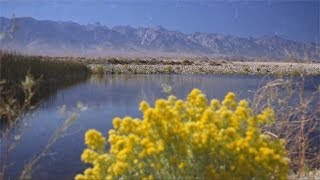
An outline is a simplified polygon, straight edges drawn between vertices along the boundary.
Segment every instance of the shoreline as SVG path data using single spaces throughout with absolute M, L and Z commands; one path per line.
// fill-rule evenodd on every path
M 265 75 L 288 76 L 298 76 L 302 75 L 307 76 L 320 76 L 320 63 L 300 63 L 278 62 L 228 62 L 222 61 L 220 62 L 212 61 L 160 61 L 151 63 L 149 62 L 140 63 L 123 61 L 111 62 L 105 61 L 107 62 L 103 64 L 99 63 L 88 63 L 89 69 L 90 67 L 92 73 L 97 74 L 166 74 L 202 74 L 243 75 Z
M 149 57 L 100 57 L 96 58 L 82 57 L 65 57 L 43 56 L 27 56 L 19 55 L 19 56 L 30 59 L 37 59 L 46 62 L 51 62 L 60 64 L 67 63 L 78 63 L 83 65 L 87 68 L 94 74 L 210 74 L 233 75 L 264 75 L 287 76 L 298 76 L 302 75 L 307 76 L 320 76 L 320 62 L 306 61 L 301 60 L 283 61 L 279 62 L 274 60 L 250 59 L 252 60 L 246 59 L 215 58 L 211 59 L 202 57 L 196 58 L 191 57 L 187 58 Z

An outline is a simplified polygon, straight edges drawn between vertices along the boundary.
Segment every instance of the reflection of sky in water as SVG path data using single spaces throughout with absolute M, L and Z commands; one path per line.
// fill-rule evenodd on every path
M 106 135 L 108 131 L 112 126 L 112 119 L 116 116 L 123 116 L 127 115 L 135 117 L 141 117 L 138 107 L 141 100 L 147 100 L 152 103 L 156 98 L 163 98 L 167 95 L 163 92 L 160 85 L 165 84 L 172 86 L 175 94 L 180 98 L 184 98 L 192 88 L 197 87 L 207 94 L 208 98 L 217 98 L 221 100 L 228 91 L 236 92 L 242 98 L 247 98 L 253 95 L 253 90 L 255 90 L 267 80 L 262 77 L 244 76 L 189 75 L 110 75 L 103 77 L 93 77 L 85 83 L 61 90 L 47 100 L 42 106 L 37 108 L 29 118 L 23 119 L 28 125 L 25 129 L 21 139 L 15 149 L 11 152 L 10 161 L 15 162 L 9 169 L 9 176 L 16 177 L 20 174 L 23 164 L 42 149 L 54 131 L 61 126 L 68 113 L 74 110 L 78 100 L 88 106 L 87 110 L 80 113 L 80 116 L 67 132 L 67 136 L 59 140 L 53 147 L 49 155 L 40 161 L 33 175 L 34 179 L 61 179 L 71 179 L 78 172 L 82 171 L 85 166 L 80 160 L 80 156 L 84 147 L 83 142 L 84 132 L 91 127 L 99 130 Z M 63 116 L 59 112 L 59 107 L 67 105 L 67 112 Z M 312 79 L 312 84 L 319 84 L 319 79 Z M 23 128 L 24 124 L 18 127 Z

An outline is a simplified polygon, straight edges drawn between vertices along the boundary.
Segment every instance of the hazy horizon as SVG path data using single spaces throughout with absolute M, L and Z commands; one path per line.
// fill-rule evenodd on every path
M 160 26 L 172 31 L 180 31 L 184 33 L 191 33 L 196 32 L 226 34 L 242 37 L 260 37 L 266 35 L 276 35 L 288 39 L 303 42 L 311 42 L 319 44 L 319 17 L 320 1 L 309 1 L 305 2 L 287 1 L 235 1 L 237 2 L 225 1 L 214 2 L 208 1 L 178 1 L 151 1 L 141 0 L 133 2 L 125 0 L 111 1 L 83 1 L 53 0 L 48 1 L 40 0 L 31 0 L 27 1 L 17 0 L 2 0 L 0 3 L 0 16 L 8 18 L 11 18 L 14 13 L 16 17 L 31 17 L 38 20 L 69 21 L 84 25 L 98 22 L 107 27 L 112 27 L 120 25 L 136 27 L 151 27 Z

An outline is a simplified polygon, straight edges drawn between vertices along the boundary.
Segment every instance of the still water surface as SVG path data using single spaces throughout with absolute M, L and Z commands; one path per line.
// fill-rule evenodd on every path
M 74 175 L 83 170 L 86 166 L 79 160 L 84 147 L 83 138 L 85 131 L 91 128 L 94 128 L 100 131 L 105 135 L 112 126 L 112 119 L 117 116 L 123 117 L 127 115 L 135 117 L 142 117 L 138 109 L 140 100 L 146 100 L 152 102 L 158 98 L 164 98 L 168 95 L 162 91 L 162 85 L 166 84 L 171 86 L 175 95 L 181 98 L 185 98 L 189 91 L 193 88 L 198 88 L 204 92 L 208 98 L 216 98 L 221 100 L 227 92 L 232 91 L 236 93 L 239 98 L 243 98 L 250 99 L 257 88 L 263 85 L 271 79 L 259 76 L 233 76 L 211 75 L 109 75 L 107 76 L 93 76 L 86 82 L 64 89 L 59 90 L 56 94 L 47 99 L 28 116 L 23 119 L 15 131 L 17 144 L 15 148 L 10 152 L 9 159 L 11 163 L 8 172 L 9 179 L 16 179 L 19 175 L 25 163 L 42 150 L 55 130 L 61 126 L 70 113 L 76 109 L 76 103 L 80 101 L 88 108 L 80 113 L 79 117 L 68 130 L 65 137 L 59 140 L 51 149 L 49 155 L 43 158 L 37 164 L 32 175 L 33 179 L 72 179 Z M 320 78 L 310 78 L 305 89 L 307 93 L 315 90 L 315 86 L 319 84 Z M 63 105 L 66 105 L 66 110 L 63 114 L 60 110 Z

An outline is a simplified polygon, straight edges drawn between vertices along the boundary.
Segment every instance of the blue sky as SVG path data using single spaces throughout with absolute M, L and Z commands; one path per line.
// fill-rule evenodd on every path
M 98 22 L 109 27 L 120 25 L 130 25 L 134 27 L 147 27 L 160 25 L 170 30 L 178 30 L 186 33 L 197 32 L 219 33 L 235 35 L 245 37 L 253 36 L 254 37 L 265 35 L 276 35 L 293 40 L 319 43 L 320 12 L 320 0 L 313 1 L 307 0 L 295 1 L 297 0 L 270 0 L 266 1 L 252 0 L 215 1 L 213 0 L 147 0 L 84 0 L 0 0 L 0 16 L 11 17 L 13 13 L 18 17 L 23 16 L 27 16 L 42 20 L 52 20 L 73 21 L 82 24 Z

